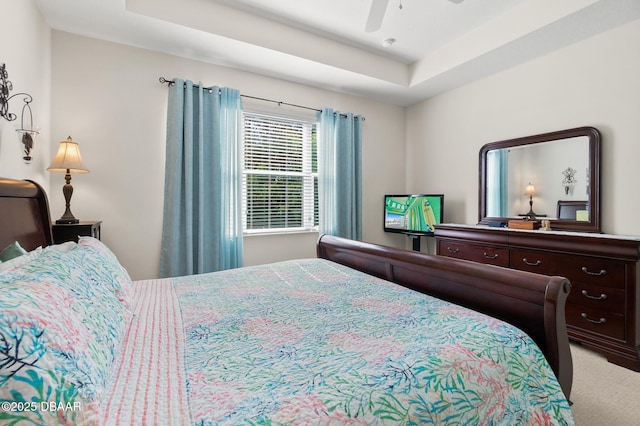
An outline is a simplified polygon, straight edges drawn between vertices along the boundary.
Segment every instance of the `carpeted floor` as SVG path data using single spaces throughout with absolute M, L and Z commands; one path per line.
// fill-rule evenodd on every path
M 574 369 L 573 386 L 571 394 L 573 416 L 577 426 L 635 426 L 640 425 L 640 372 L 635 372 L 608 362 L 602 355 L 572 343 L 571 348 Z

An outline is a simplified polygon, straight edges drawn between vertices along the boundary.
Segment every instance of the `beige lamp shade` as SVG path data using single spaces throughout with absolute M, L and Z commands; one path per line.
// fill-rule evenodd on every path
M 531 196 L 535 194 L 535 188 L 533 184 L 529 183 L 526 187 L 525 190 L 524 195 Z
M 60 142 L 57 153 L 49 166 L 47 170 L 52 172 L 73 173 L 89 173 L 89 171 L 84 164 L 80 153 L 78 144 L 72 141 L 72 138 L 69 136 L 66 141 Z

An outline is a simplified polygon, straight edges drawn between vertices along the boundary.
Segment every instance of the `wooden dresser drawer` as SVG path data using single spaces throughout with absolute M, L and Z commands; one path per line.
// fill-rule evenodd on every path
M 566 318 L 567 324 L 586 330 L 621 340 L 625 339 L 625 316 L 598 309 L 588 308 L 580 305 L 566 304 Z
M 581 282 L 594 285 L 625 289 L 625 264 L 614 260 L 585 256 L 567 255 L 515 249 L 510 251 L 510 264 L 512 268 L 549 275 L 558 275 L 566 277 L 573 283 Z
M 613 288 L 605 286 L 601 286 L 575 281 L 572 285 L 571 291 L 568 297 L 567 304 L 584 306 L 594 309 L 598 309 L 617 314 L 624 315 L 625 307 L 625 293 L 624 289 Z
M 485 245 L 466 244 L 448 240 L 440 240 L 438 243 L 438 253 L 444 256 L 473 261 L 486 264 L 490 264 L 498 266 L 509 267 L 509 254 L 508 249 L 500 247 Z

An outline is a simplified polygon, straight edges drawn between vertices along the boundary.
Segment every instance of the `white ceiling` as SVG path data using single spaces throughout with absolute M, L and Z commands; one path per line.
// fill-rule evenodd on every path
M 372 0 L 217 0 L 218 3 L 236 7 L 246 12 L 260 15 L 296 28 L 315 33 L 321 36 L 408 64 L 412 63 L 425 57 L 443 45 L 486 23 L 523 2 L 523 0 L 471 0 L 463 5 L 457 5 L 449 0 L 389 0 L 382 26 L 379 31 L 365 33 L 365 27 Z M 382 42 L 390 37 L 396 40 L 392 48 L 382 48 Z
M 35 0 L 46 21 L 54 29 L 181 56 L 400 105 L 410 105 L 437 94 L 527 61 L 640 17 L 640 0 L 466 0 L 458 4 L 450 0 L 389 0 L 380 31 L 364 32 L 371 0 Z M 391 47 L 382 47 L 382 41 L 389 38 L 397 39 Z

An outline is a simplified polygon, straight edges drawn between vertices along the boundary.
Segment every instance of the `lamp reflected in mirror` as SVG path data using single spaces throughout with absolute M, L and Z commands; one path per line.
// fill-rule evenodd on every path
M 69 136 L 67 140 L 60 142 L 57 153 L 47 170 L 53 172 L 58 172 L 65 173 L 65 179 L 66 183 L 63 187 L 63 192 L 66 204 L 66 209 L 62 217 L 55 222 L 58 224 L 68 224 L 79 223 L 79 220 L 75 218 L 71 212 L 70 205 L 71 197 L 73 193 L 73 188 L 71 184 L 71 173 L 90 173 L 84 164 L 80 153 L 78 144 Z
M 536 213 L 534 212 L 532 207 L 533 203 L 533 198 L 532 198 L 535 193 L 535 189 L 534 185 L 530 182 L 529 183 L 525 188 L 524 195 L 529 196 L 529 203 L 530 207 L 529 212 L 528 212 L 524 215 L 527 220 L 535 220 L 536 218 Z

